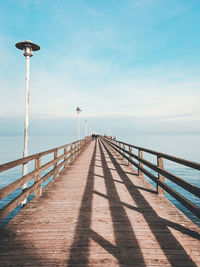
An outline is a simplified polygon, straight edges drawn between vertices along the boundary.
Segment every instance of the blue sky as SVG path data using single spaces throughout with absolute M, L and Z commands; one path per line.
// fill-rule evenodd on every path
M 200 133 L 200 42 L 200 0 L 194 0 L 75 0 L 1 0 L 0 5 L 0 90 L 1 96 L 0 100 L 1 118 L 23 118 L 24 112 L 25 78 L 25 59 L 20 51 L 15 48 L 15 43 L 27 39 L 41 45 L 41 50 L 35 53 L 31 60 L 30 109 L 30 115 L 32 119 L 64 119 L 75 116 L 75 109 L 77 105 L 83 109 L 82 118 L 101 118 L 101 127 L 100 132 L 104 130 L 103 117 L 107 128 L 107 118 L 115 118 L 114 130 L 123 118 L 126 127 L 139 121 L 145 131 L 150 128 L 163 129 L 163 124 L 176 130 L 180 127 L 180 131 Z

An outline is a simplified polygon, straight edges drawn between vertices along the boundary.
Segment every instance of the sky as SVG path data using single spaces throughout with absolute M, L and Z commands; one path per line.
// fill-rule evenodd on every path
M 31 60 L 30 103 L 30 127 L 35 134 L 41 134 L 33 128 L 40 128 L 45 125 L 45 129 L 64 131 L 62 125 L 69 123 L 69 127 L 77 127 L 72 123 L 76 115 L 75 108 L 81 106 L 82 128 L 83 130 L 83 120 L 87 119 L 93 129 L 102 132 L 108 131 L 118 133 L 122 126 L 126 131 L 195 134 L 200 134 L 200 17 L 200 0 L 194 0 L 62 0 L 0 0 L 0 7 L 0 135 L 8 135 L 17 134 L 19 128 L 23 130 L 23 121 L 25 106 L 25 58 L 20 50 L 16 50 L 15 43 L 25 40 L 29 40 L 40 45 L 41 50 L 34 53 Z

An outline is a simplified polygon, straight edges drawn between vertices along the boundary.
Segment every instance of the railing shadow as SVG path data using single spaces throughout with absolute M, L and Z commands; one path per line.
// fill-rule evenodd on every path
M 121 202 L 113 177 L 109 168 L 108 169 L 108 165 L 101 143 L 99 149 L 100 149 L 101 157 L 103 172 L 105 179 L 105 185 L 108 198 L 109 209 L 110 209 L 113 227 L 115 237 L 116 245 L 118 249 L 118 255 L 117 259 L 118 259 L 120 265 L 129 264 L 133 263 L 136 264 L 141 264 L 145 265 L 144 259 L 137 239 L 135 235 L 128 217 L 124 207 L 125 206 L 123 202 Z M 135 208 L 130 205 L 129 208 Z
M 94 171 L 95 163 L 96 149 L 97 143 L 95 143 L 95 145 L 90 165 L 86 184 L 83 196 L 79 213 L 78 222 L 75 231 L 74 239 L 70 249 L 70 254 L 69 258 L 67 262 L 68 266 L 74 266 L 74 264 L 81 264 L 82 267 L 88 266 L 89 260 L 89 239 L 91 234 L 90 230 L 92 217 L 92 203 L 94 184 Z
M 199 240 L 199 234 L 189 230 L 184 227 L 177 225 L 172 222 L 164 220 L 158 216 L 158 215 L 151 206 L 146 200 L 137 188 L 123 170 L 116 160 L 113 155 L 105 144 L 103 142 L 103 146 L 108 155 L 109 155 L 110 159 L 115 167 L 116 171 L 120 174 L 120 177 L 124 183 L 130 195 L 137 206 L 142 211 L 141 202 L 143 206 L 148 207 L 148 209 L 151 213 L 151 218 L 147 213 L 143 212 L 142 214 L 144 217 L 158 243 L 166 257 L 169 263 L 173 266 L 177 265 L 177 255 L 169 254 L 168 252 L 169 248 L 173 249 L 177 249 L 182 252 L 178 257 L 178 261 L 184 262 L 189 264 L 186 266 L 197 266 L 189 256 L 183 247 L 180 243 L 172 234 L 168 228 L 169 226 L 181 232 L 186 233 L 191 236 Z M 152 221 L 159 223 L 159 230 L 165 232 L 165 238 L 162 237 L 153 226 Z M 153 217 L 153 221 L 152 220 Z
M 157 191 L 152 189 L 142 187 L 134 185 L 135 187 L 141 190 L 149 192 L 153 194 L 157 194 Z M 124 182 L 119 180 L 113 179 L 113 181 L 121 184 L 124 184 Z M 95 174 L 95 176 L 105 179 L 105 177 L 101 175 L 97 174 Z
M 71 246 L 69 258 L 67 262 L 67 266 L 73 266 L 77 264 L 82 267 L 91 266 L 90 257 L 90 240 L 94 240 L 97 244 L 114 257 L 120 266 L 146 266 L 140 245 L 125 209 L 126 208 L 142 213 L 150 229 L 171 266 L 181 266 L 180 264 L 184 262 L 184 266 L 196 266 L 196 265 L 186 252 L 183 247 L 179 242 L 172 234 L 168 228 L 169 226 L 181 232 L 197 239 L 199 239 L 195 232 L 159 217 L 140 192 L 140 190 L 144 188 L 134 185 L 122 168 L 118 163 L 106 145 L 96 141 L 89 169 L 88 175 L 84 192 L 79 212 L 78 220 L 75 231 L 73 242 Z M 94 194 L 106 199 L 107 199 L 112 221 L 115 244 L 113 244 L 97 232 L 91 228 L 92 222 L 92 203 Z M 120 200 L 120 197 L 116 187 L 115 180 L 108 165 L 108 161 L 114 165 L 115 169 L 136 205 L 136 207 L 124 202 Z M 106 195 L 94 189 L 94 181 L 95 177 L 104 179 L 106 191 Z M 97 155 L 101 159 L 103 175 L 99 175 L 95 174 L 95 163 Z M 169 250 L 173 250 L 174 248 L 179 250 L 178 260 L 176 254 L 169 254 Z M 153 222 L 159 223 L 159 231 L 157 232 Z M 142 211 L 144 206 L 148 209 L 148 214 Z M 165 234 L 164 238 L 159 232 L 164 232 Z M 98 257 L 97 262 L 102 259 Z M 151 212 L 151 216 L 149 216 L 149 212 Z
M 74 266 L 74 264 L 81 264 L 82 267 L 88 266 L 89 262 L 89 239 L 91 238 L 107 251 L 115 257 L 121 266 L 128 263 L 139 263 L 145 266 L 144 260 L 141 252 L 136 238 L 134 235 L 131 224 L 126 214 L 124 207 L 127 206 L 135 210 L 135 207 L 131 207 L 131 205 L 121 202 L 110 171 L 108 170 L 106 159 L 101 147 L 100 148 L 100 152 L 104 175 L 106 177 L 105 182 L 106 190 L 109 197 L 107 198 L 111 215 L 114 233 L 116 244 L 116 246 L 112 244 L 99 234 L 92 229 L 91 230 L 92 210 L 92 204 L 93 194 L 98 194 L 94 189 L 94 176 L 96 176 L 94 172 L 95 162 L 95 156 L 97 148 L 97 143 L 95 146 L 92 158 L 90 165 L 85 189 L 79 213 L 78 221 L 75 232 L 74 239 L 73 243 L 70 250 L 70 256 L 68 262 L 67 261 L 68 266 Z

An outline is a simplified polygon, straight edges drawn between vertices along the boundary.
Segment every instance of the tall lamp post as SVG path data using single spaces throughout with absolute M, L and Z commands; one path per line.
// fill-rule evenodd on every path
M 88 122 L 89 121 L 85 120 L 85 138 L 87 138 L 88 134 Z
M 83 111 L 79 108 L 81 107 L 77 107 L 76 111 L 77 111 L 78 125 L 78 137 L 77 135 L 78 138 L 78 142 L 80 139 L 80 112 Z
M 33 56 L 33 51 L 37 51 L 40 50 L 40 46 L 37 45 L 28 40 L 25 40 L 25 41 L 17 43 L 15 45 L 18 49 L 23 50 L 23 53 L 26 58 L 26 87 L 25 106 L 25 115 L 24 134 L 24 146 L 23 157 L 27 157 L 28 155 L 28 136 L 29 116 L 29 94 L 30 74 L 30 57 Z M 24 164 L 23 165 L 22 174 L 23 176 L 27 174 L 28 172 L 28 164 L 26 163 Z M 27 183 L 23 185 L 22 190 L 26 189 L 27 187 Z M 22 203 L 22 205 L 25 205 L 27 201 L 26 198 Z
M 91 133 L 91 128 L 89 124 L 88 130 L 88 134 L 90 137 Z

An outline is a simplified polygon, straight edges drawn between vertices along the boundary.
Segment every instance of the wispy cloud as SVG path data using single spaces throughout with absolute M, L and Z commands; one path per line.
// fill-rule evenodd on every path
M 1 62 L 0 69 L 1 99 L 0 98 L 1 116 L 23 116 L 24 112 L 25 76 L 25 59 L 20 51 L 15 50 L 14 44 L 29 34 L 41 45 L 41 50 L 31 58 L 30 111 L 31 116 L 38 118 L 75 116 L 75 106 L 80 105 L 83 110 L 83 115 L 92 117 L 105 116 L 144 117 L 167 120 L 180 120 L 191 119 L 193 122 L 199 118 L 200 82 L 199 73 L 200 61 L 189 59 L 189 53 L 194 58 L 200 55 L 184 46 L 187 39 L 182 40 L 179 34 L 179 27 L 185 18 L 184 13 L 188 8 L 181 8 L 182 5 L 170 3 L 166 11 L 166 17 L 162 20 L 164 10 L 159 1 L 155 0 L 124 1 L 119 11 L 116 1 L 112 1 L 112 5 L 106 2 L 107 8 L 101 3 L 67 2 L 62 2 L 51 1 L 52 5 L 47 6 L 43 1 L 22 1 L 12 0 L 20 10 L 18 14 L 23 22 L 31 22 L 29 27 L 21 29 L 20 25 L 13 26 L 12 22 L 6 21 L 7 33 L 2 33 L 0 37 Z M 181 54 L 177 57 L 179 49 L 175 50 L 173 41 L 174 34 L 179 36 L 182 41 L 180 48 L 185 57 Z M 9 15 L 15 19 L 16 13 L 5 7 Z M 22 16 L 25 8 L 29 13 L 29 18 Z M 133 8 L 142 9 L 136 13 Z M 30 4 L 35 4 L 35 8 L 31 9 Z M 170 11 L 174 5 L 173 16 Z M 147 13 L 147 9 L 156 11 Z M 170 16 L 176 18 L 170 21 Z M 160 16 L 155 16 L 158 12 Z

